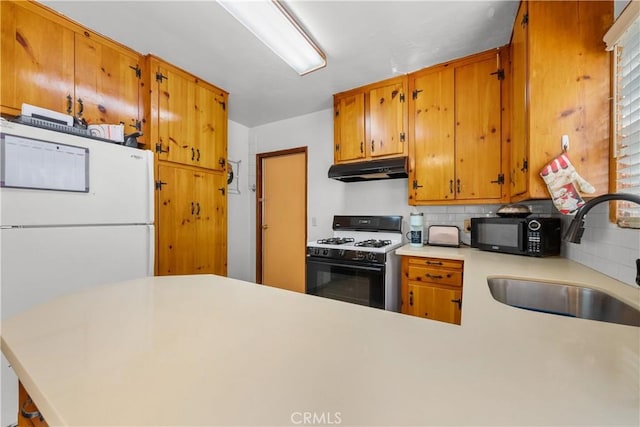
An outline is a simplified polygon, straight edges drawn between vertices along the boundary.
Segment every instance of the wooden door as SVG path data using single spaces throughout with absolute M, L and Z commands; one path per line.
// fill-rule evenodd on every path
M 20 114 L 22 102 L 63 113 L 72 114 L 71 103 L 74 93 L 74 35 L 73 31 L 33 10 L 34 6 L 25 2 L 25 6 L 2 0 L 0 4 L 1 26 L 1 82 L 0 101 L 3 113 L 14 115 Z
M 461 318 L 461 309 L 458 301 L 461 301 L 462 291 L 458 288 L 454 288 L 425 285 L 413 282 L 409 282 L 407 286 L 407 303 L 406 314 L 456 324 L 460 324 Z
M 150 62 L 155 65 L 155 72 L 153 84 L 156 88 L 158 111 L 157 123 L 158 129 L 158 141 L 162 146 L 162 151 L 158 155 L 158 160 L 163 160 L 186 164 L 196 164 L 198 156 L 203 156 L 194 145 L 197 126 L 195 110 L 196 85 L 192 78 L 184 73 L 167 65 L 154 61 Z
M 306 167 L 307 157 L 305 148 L 273 153 L 258 156 L 260 184 L 258 197 L 260 203 L 258 217 L 259 234 L 257 251 L 258 269 L 258 281 L 263 284 L 304 293 L 306 286 L 306 275 L 305 271 L 306 255 Z
M 455 145 L 454 122 L 454 70 L 450 68 L 441 68 L 437 70 L 416 76 L 412 82 L 412 89 L 415 96 L 411 104 L 411 111 L 413 127 L 414 143 L 413 154 L 415 165 L 412 178 L 409 184 L 413 191 L 413 200 L 418 201 L 443 200 L 451 200 L 455 198 L 454 179 L 455 175 L 454 168 Z
M 366 151 L 368 151 L 370 157 L 378 157 L 401 154 L 405 152 L 404 148 L 406 139 L 405 120 L 406 115 L 405 111 L 404 92 L 405 94 L 404 81 L 402 80 L 380 87 L 372 88 L 369 92 L 368 101 L 370 121 L 370 134 L 366 144 Z
M 194 274 L 196 265 L 195 252 L 199 249 L 197 243 L 196 214 L 198 208 L 194 185 L 196 178 L 200 173 L 184 167 L 160 163 L 158 167 L 157 180 L 163 183 L 158 191 L 157 198 L 157 268 L 158 275 Z
M 226 175 L 219 172 L 206 172 L 198 170 L 193 172 L 194 182 L 194 189 L 196 236 L 194 251 L 194 273 L 201 274 L 208 273 L 226 276 L 227 257 L 226 236 L 227 232 L 226 195 Z
M 201 83 L 196 83 L 194 87 L 195 95 L 195 107 L 193 112 L 195 125 L 194 140 L 192 143 L 196 151 L 196 156 L 193 163 L 204 168 L 223 171 L 226 169 L 226 130 L 227 126 L 226 103 L 226 93 L 214 90 L 210 87 Z
M 509 183 L 511 196 L 522 194 L 527 191 L 527 179 L 528 125 L 528 101 L 529 97 L 527 81 L 528 77 L 527 42 L 527 26 L 525 18 L 527 14 L 528 2 L 521 2 L 515 21 L 512 35 L 511 46 L 512 100 L 512 135 L 510 147 L 510 164 Z
M 501 82 L 497 74 L 499 67 L 499 55 L 490 53 L 477 61 L 455 68 L 455 149 L 456 199 L 500 199 L 502 194 L 500 175 L 502 174 L 501 153 Z
M 75 35 L 75 115 L 83 118 L 90 124 L 117 124 L 122 122 L 125 126 L 124 133 L 128 134 L 137 131 L 137 124 L 141 117 L 139 95 L 141 72 L 139 55 L 100 38 L 86 31 Z
M 342 97 L 336 101 L 334 108 L 334 132 L 335 154 L 334 158 L 336 163 L 361 159 L 365 158 L 365 118 L 364 103 L 365 96 L 364 92 L 360 92 L 354 94 Z

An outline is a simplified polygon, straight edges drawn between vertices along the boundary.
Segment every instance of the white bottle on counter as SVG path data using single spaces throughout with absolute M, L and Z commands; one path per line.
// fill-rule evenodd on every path
M 410 213 L 410 232 L 409 234 L 410 246 L 415 247 L 423 247 L 424 216 L 423 213 Z

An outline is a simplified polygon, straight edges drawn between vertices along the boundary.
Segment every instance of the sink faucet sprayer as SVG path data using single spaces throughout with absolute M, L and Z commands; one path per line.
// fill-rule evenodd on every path
M 588 201 L 582 206 L 578 210 L 575 216 L 571 222 L 563 238 L 565 241 L 578 244 L 581 244 L 581 238 L 584 232 L 584 218 L 589 210 L 600 203 L 615 200 L 629 201 L 640 205 L 640 196 L 624 193 L 614 193 L 598 196 Z M 636 259 L 636 284 L 640 285 L 640 259 Z

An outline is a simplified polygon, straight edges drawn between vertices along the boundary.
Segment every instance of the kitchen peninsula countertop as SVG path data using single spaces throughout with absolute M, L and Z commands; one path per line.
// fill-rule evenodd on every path
M 532 258 L 462 249 L 405 246 L 396 252 L 401 255 L 444 257 L 464 260 L 462 325 L 458 326 L 210 275 L 153 277 L 104 286 L 59 298 L 8 319 L 2 324 L 2 350 L 50 425 L 154 426 L 161 425 L 301 425 L 306 417 L 317 425 L 638 425 L 640 421 L 640 328 L 544 314 L 509 307 L 492 299 L 487 286 L 486 276 L 499 275 L 577 282 L 605 290 L 640 308 L 640 291 L 564 258 Z

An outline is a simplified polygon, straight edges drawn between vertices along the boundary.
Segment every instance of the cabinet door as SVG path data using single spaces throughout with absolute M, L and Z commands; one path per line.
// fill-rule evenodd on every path
M 194 250 L 194 273 L 201 274 L 208 273 L 222 275 L 226 275 L 226 257 L 227 253 L 226 244 L 226 231 L 227 227 L 226 218 L 226 175 L 221 172 L 207 172 L 199 171 L 193 173 L 195 194 L 194 198 L 196 206 L 194 219 L 196 224 L 196 242 Z
M 444 200 L 450 200 L 455 198 L 454 177 L 455 136 L 454 131 L 454 68 L 443 68 L 436 71 L 416 76 L 412 85 L 415 95 L 411 105 L 414 140 L 413 156 L 415 161 L 415 168 L 414 175 L 410 181 L 410 187 L 415 180 L 413 187 L 413 197 L 415 201 Z
M 461 299 L 462 293 L 461 289 L 426 285 L 409 282 L 407 286 L 407 305 L 406 314 L 456 324 L 460 324 L 461 316 Z
M 196 88 L 195 81 L 184 74 L 170 67 L 160 64 L 156 69 L 156 78 L 153 83 L 156 87 L 156 91 L 158 110 L 158 116 L 151 119 L 157 121 L 158 135 L 158 142 L 162 147 L 162 152 L 158 154 L 158 159 L 185 164 L 196 164 L 197 152 L 194 144 L 197 126 L 196 115 L 194 111 Z
M 369 96 L 370 134 L 366 150 L 369 150 L 369 155 L 373 158 L 383 156 L 395 155 L 404 153 L 405 139 L 406 139 L 404 126 L 405 118 L 404 86 L 403 82 L 398 82 L 381 87 L 370 89 Z
M 14 115 L 20 114 L 22 102 L 64 113 L 71 113 L 69 101 L 74 94 L 74 32 L 58 23 L 48 19 L 35 11 L 21 5 L 3 0 L 0 4 L 1 26 L 1 83 L 0 100 L 3 113 Z
M 334 158 L 336 163 L 341 162 L 362 159 L 366 156 L 364 144 L 365 140 L 365 114 L 364 109 L 365 101 L 365 94 L 363 92 L 343 97 L 335 101 L 334 114 L 334 132 L 335 154 Z
M 75 116 L 82 117 L 90 124 L 114 124 L 123 123 L 125 127 L 125 135 L 136 131 L 136 125 L 140 118 L 139 86 L 140 88 L 140 57 L 135 53 L 103 40 L 85 30 L 84 34 L 75 34 Z
M 519 10 L 515 20 L 511 43 L 512 101 L 512 136 L 511 140 L 509 184 L 511 196 L 525 193 L 527 189 L 527 164 L 528 140 L 527 125 L 528 109 L 527 62 L 527 26 L 524 18 L 527 13 L 528 2 L 521 2 Z
M 157 180 L 164 182 L 157 194 L 157 249 L 158 275 L 165 275 L 190 274 L 194 273 L 196 263 L 195 254 L 198 250 L 196 220 L 197 201 L 194 186 L 194 172 L 186 168 L 171 165 L 159 164 Z
M 489 58 L 456 67 L 455 72 L 455 112 L 456 154 L 455 159 L 456 187 L 456 199 L 501 199 L 502 189 L 499 177 L 502 173 L 501 161 L 501 82 L 496 73 L 498 69 L 496 56 L 490 54 Z
M 193 145 L 196 151 L 196 156 L 193 163 L 199 166 L 210 169 L 224 171 L 226 164 L 226 96 L 223 92 L 218 93 L 207 86 L 196 84 L 194 88 L 195 92 L 195 110 L 193 111 L 196 129 L 194 137 Z

